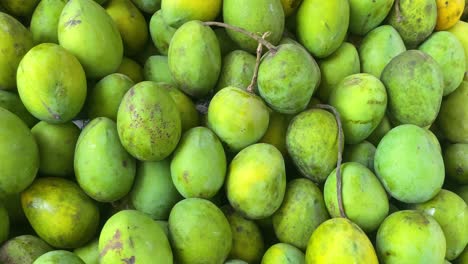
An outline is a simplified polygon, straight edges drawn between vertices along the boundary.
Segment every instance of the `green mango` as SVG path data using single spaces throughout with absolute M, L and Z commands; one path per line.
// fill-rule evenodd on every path
M 74 248 L 82 246 L 91 240 L 98 230 L 99 220 L 99 211 L 96 203 L 81 190 L 75 182 L 61 178 L 46 177 L 48 178 L 37 178 L 21 195 L 21 204 L 27 218 L 36 233 L 46 242 L 55 248 Z
M 466 203 L 468 204 L 468 185 L 462 185 L 455 189 L 455 193 L 462 198 L 465 202 Z
M 311 181 L 304 178 L 300 178 L 288 182 L 284 199 L 282 205 L 272 216 L 273 226 L 276 235 L 281 242 L 290 244 L 302 250 L 306 249 L 308 241 L 313 232 L 322 222 L 326 221 L 329 217 L 325 204 L 322 193 L 318 187 Z
M 137 168 L 136 178 L 132 189 L 130 193 L 131 204 L 138 210 L 150 216 L 151 218 L 159 220 L 167 220 L 170 212 L 173 206 L 182 199 L 182 196 L 180 195 L 175 187 L 171 177 L 170 160 L 166 158 L 165 160 L 153 162 L 139 162 Z
M 120 73 L 129 77 L 134 83 L 138 83 L 144 80 L 143 75 L 143 68 L 139 63 L 134 60 L 130 59 L 126 57 L 123 57 L 122 61 L 119 67 L 116 71 L 116 73 Z
M 167 237 L 168 235 L 169 237 L 169 226 L 168 221 L 162 220 L 156 220 L 156 224 L 157 222 L 163 230 Z
M 39 171 L 42 175 L 63 177 L 72 176 L 74 171 L 73 167 L 75 147 L 80 133 L 80 129 L 75 124 L 71 122 L 63 124 L 52 124 L 42 121 L 32 127 L 31 132 L 37 144 L 39 151 L 40 162 Z
M 325 102 L 328 102 L 330 94 L 337 84 L 344 78 L 350 75 L 360 73 L 360 62 L 358 53 L 354 45 L 347 42 L 344 42 L 335 52 L 326 58 L 318 61 L 319 66 L 321 74 L 321 81 L 316 94 L 319 99 Z
M 437 118 L 437 124 L 444 136 L 449 140 L 454 143 L 468 143 L 468 104 L 466 103 L 468 99 L 468 80 L 464 80 L 459 88 L 443 99 L 441 106 L 440 111 Z
M 118 73 L 113 73 L 105 77 L 97 82 L 93 89 L 92 88 L 87 99 L 87 106 L 86 106 L 88 117 L 92 119 L 99 117 L 106 117 L 115 121 L 117 118 L 117 112 L 123 97 L 130 88 L 135 84 L 128 76 Z
M 304 253 L 295 247 L 289 244 L 283 243 L 278 243 L 271 246 L 264 254 L 262 259 L 261 264 L 305 264 L 305 258 Z
M 240 49 L 239 45 L 233 41 L 224 28 L 215 28 L 214 31 L 218 40 L 220 46 L 221 54 L 222 56 L 226 56 L 229 53 Z
M 192 263 L 222 263 L 227 257 L 232 247 L 232 232 L 228 221 L 219 208 L 209 201 L 201 198 L 189 198 L 181 201 L 176 204 L 171 211 L 169 218 L 169 236 L 176 261 L 181 264 Z
M 195 197 L 208 199 L 213 197 L 221 188 L 225 179 L 227 163 L 223 147 L 216 135 L 210 129 L 203 127 L 195 127 L 185 132 L 173 154 L 171 162 L 171 172 L 172 180 L 176 188 L 181 195 L 186 198 L 191 198 Z
M 278 44 L 282 37 L 285 21 L 283 8 L 281 2 L 277 0 L 258 0 L 254 1 L 248 0 L 223 0 L 223 18 L 225 23 L 242 28 L 250 32 L 262 35 L 266 32 L 270 32 L 270 35 L 266 39 L 274 45 Z M 227 32 L 230 37 L 243 49 L 251 53 L 255 53 L 258 45 L 257 41 L 241 33 L 228 29 Z
M 419 203 L 424 202 L 434 197 L 440 190 L 444 181 L 445 176 L 443 159 L 441 154 L 437 147 L 424 129 L 414 125 L 406 124 L 394 128 L 385 135 L 377 147 L 374 160 L 374 167 L 376 174 L 379 178 L 387 191 L 397 200 L 407 203 Z
M 376 148 L 373 144 L 367 141 L 363 141 L 360 143 L 351 145 L 347 145 L 344 147 L 343 158 L 344 162 L 356 162 L 361 164 L 365 166 L 372 171 L 374 171 L 374 159 Z
M 227 260 L 227 261 L 223 263 L 225 264 L 247 264 L 249 263 L 242 260 L 234 259 L 230 259 L 232 260 Z
M 444 87 L 442 70 L 436 61 L 426 54 L 420 51 L 414 50 L 409 50 L 398 55 L 392 59 L 382 72 L 381 79 L 387 89 L 388 101 L 388 111 L 391 117 L 400 124 L 413 124 L 422 127 L 431 125 L 437 116 L 441 105 Z
M 10 263 L 15 264 L 29 264 L 34 262 L 37 258 L 46 253 L 53 250 L 50 246 L 41 239 L 35 236 L 31 235 L 23 235 L 12 238 L 4 243 L 0 249 L 0 262 L 8 264 Z
M 350 8 L 350 18 L 349 29 L 351 33 L 362 36 L 367 34 L 370 31 L 380 25 L 390 11 L 393 5 L 394 0 L 378 0 L 370 1 L 352 0 L 349 2 Z
M 71 121 L 81 110 L 85 102 L 87 91 L 86 76 L 78 60 L 70 53 L 62 47 L 56 44 L 48 43 L 44 43 L 36 46 L 29 51 L 20 62 L 17 75 L 17 83 L 19 95 L 22 101 L 29 112 L 39 119 L 51 123 L 65 123 Z
M 166 56 L 155 55 L 148 58 L 144 65 L 143 71 L 144 73 L 144 80 L 149 81 L 158 82 L 162 82 L 170 84 L 177 85 L 173 78 L 170 71 L 168 61 L 168 57 Z
M 449 260 L 453 260 L 461 254 L 468 242 L 468 207 L 464 200 L 456 194 L 450 191 L 442 189 L 433 199 L 424 203 L 411 205 L 411 208 L 417 210 L 422 211 L 428 215 L 432 216 L 438 222 L 444 233 L 446 240 L 446 251 L 445 258 Z
M 459 143 L 455 144 L 451 144 L 446 147 L 443 154 L 446 173 L 447 177 L 461 184 L 468 184 L 468 144 L 464 143 Z
M 87 264 L 82 260 L 75 254 L 69 251 L 61 250 L 55 250 L 46 253 L 42 255 L 33 262 L 32 264 Z
M 139 65 L 144 65 L 147 60 L 150 56 L 156 55 L 160 54 L 159 53 L 157 49 L 154 45 L 152 41 L 148 41 L 144 47 L 137 55 L 133 56 L 133 57 L 137 63 L 141 64 Z
M 173 36 L 177 29 L 170 26 L 164 21 L 161 9 L 153 14 L 150 20 L 149 26 L 151 38 L 155 46 L 159 52 L 163 55 L 167 55 L 170 43 Z
M 425 132 L 428 134 L 432 141 L 439 151 L 440 152 L 442 153 L 442 149 L 440 143 L 438 139 L 433 132 L 430 131 L 432 130 L 426 129 L 425 128 Z
M 286 137 L 286 144 L 288 152 L 297 168 L 306 177 L 320 183 L 325 181 L 327 177 L 335 167 L 337 162 L 338 144 L 338 128 L 334 115 L 322 109 L 310 109 L 295 116 L 290 123 Z
M 159 83 L 159 85 L 166 89 L 171 97 L 174 101 L 178 110 L 179 110 L 181 120 L 182 132 L 184 132 L 190 129 L 199 125 L 200 121 L 200 117 L 195 105 L 192 100 L 188 96 L 171 84 L 163 83 Z
M 385 190 L 377 177 L 368 168 L 361 164 L 356 162 L 342 163 L 341 170 L 341 174 L 343 179 L 342 190 L 343 203 L 347 217 L 361 228 L 364 232 L 371 232 L 377 229 L 381 223 L 387 216 L 389 209 L 389 201 Z M 326 180 L 324 188 L 324 200 L 331 217 L 340 217 L 337 195 L 336 168 Z
M 269 122 L 269 112 L 267 107 L 261 99 L 256 95 L 236 87 L 229 86 L 216 93 L 209 104 L 207 118 L 207 126 L 226 144 L 229 151 L 234 152 L 238 152 L 246 147 L 259 141 L 267 130 Z
M 238 153 L 231 162 L 228 169 L 226 184 L 226 192 L 229 202 L 234 209 L 247 218 L 252 219 L 259 219 L 269 217 L 280 207 L 284 197 L 286 188 L 286 176 L 284 159 L 281 153 L 274 146 L 264 143 L 258 143 L 245 148 Z
M 0 166 L 0 196 L 3 196 L 18 193 L 24 190 L 33 182 L 39 167 L 39 150 L 31 132 L 24 122 L 18 117 L 12 113 L 0 107 L 0 159 L 2 162 L 2 166 Z
M 270 110 L 269 122 L 267 130 L 263 136 L 259 141 L 259 142 L 263 143 L 267 143 L 272 145 L 276 147 L 283 155 L 285 158 L 288 154 L 286 144 L 286 134 L 289 124 L 289 123 L 292 118 L 292 116 L 281 114 L 277 112 Z
M 153 14 L 159 10 L 161 6 L 161 0 L 132 0 L 133 3 L 142 11 L 148 14 Z
M 423 43 L 419 46 L 419 50 L 423 51 L 432 57 L 440 66 L 442 70 L 444 82 L 444 90 L 443 95 L 446 96 L 458 88 L 463 80 L 466 68 L 465 61 L 465 56 L 463 47 L 461 43 L 452 33 L 444 31 L 437 32 L 432 35 Z
M 74 254 L 75 254 L 82 259 L 85 264 L 99 264 L 99 248 L 98 250 L 99 241 L 98 239 L 94 239 L 94 240 L 90 242 L 82 247 L 74 249 Z
M 32 15 L 30 25 L 30 31 L 31 31 L 33 40 L 35 44 L 46 43 L 58 43 L 58 34 L 57 32 L 60 15 L 67 1 L 65 0 L 41 0 L 35 9 Z
M 134 210 L 124 210 L 115 214 L 108 219 L 102 229 L 99 238 L 99 250 L 100 254 L 99 263 L 103 264 L 126 263 L 142 264 L 143 263 L 162 263 L 173 264 L 173 256 L 168 239 L 161 226 L 148 216 L 141 212 Z
M 221 68 L 221 57 L 219 45 L 216 36 L 211 28 L 203 25 L 201 21 L 190 21 L 181 26 L 175 33 L 170 43 L 168 55 L 169 68 L 173 78 L 181 89 L 186 93 L 195 97 L 202 97 L 206 95 L 215 87 Z
M 35 117 L 30 114 L 23 104 L 21 100 L 17 94 L 8 91 L 0 90 L 0 107 L 1 107 L 11 112 L 16 115 L 30 128 L 34 126 L 38 121 Z
M 406 210 L 396 212 L 387 217 L 379 228 L 377 233 L 376 244 L 376 250 L 381 262 L 391 264 L 396 263 L 400 264 L 425 263 L 443 263 L 446 250 L 446 242 L 443 231 L 434 218 L 421 212 L 413 210 Z
M 280 113 L 289 114 L 296 114 L 304 110 L 307 106 L 320 81 L 321 76 L 319 67 L 313 58 L 304 48 L 298 45 L 290 44 L 285 44 L 278 46 L 277 51 L 270 51 L 264 55 L 259 66 L 257 83 L 259 94 L 272 109 Z
M 396 56 L 406 51 L 406 48 L 404 43 L 397 31 L 391 25 L 383 25 L 369 32 L 364 38 L 359 48 L 359 55 L 361 60 L 362 72 L 371 74 L 380 79 L 382 72 L 387 64 Z
M 344 136 L 346 144 L 355 144 L 361 142 L 368 137 L 379 124 L 385 114 L 387 106 L 387 93 L 385 87 L 380 80 L 372 75 L 363 73 L 347 76 L 333 89 L 328 102 L 337 109 L 340 114 L 341 120 L 343 127 Z
M 388 24 L 394 27 L 398 31 L 408 48 L 414 48 L 426 39 L 433 31 L 436 25 L 437 19 L 437 5 L 435 0 L 396 0 L 394 5 L 387 18 Z
M 350 9 L 348 0 L 329 0 L 325 1 L 317 0 L 304 0 L 297 12 L 297 36 L 300 43 L 315 57 L 320 58 L 324 58 L 330 55 L 338 49 L 345 39 L 349 24 Z
M 0 43 L 0 50 L 2 50 L 2 55 L 0 59 L 0 90 L 12 90 L 16 89 L 16 77 L 18 65 L 23 57 L 33 46 L 32 34 L 17 20 L 13 17 L 0 11 L 0 39 L 2 40 Z
M 226 87 L 231 86 L 239 88 L 245 90 L 249 85 L 253 76 L 256 63 L 256 57 L 247 52 L 242 50 L 236 50 L 229 53 L 223 58 L 221 71 L 219 77 L 218 82 L 215 88 L 216 92 Z
M 386 114 L 384 116 L 379 124 L 374 130 L 371 134 L 366 140 L 373 144 L 375 146 L 377 146 L 386 133 L 391 130 L 392 126 Z
M 110 16 L 106 12 L 104 8 L 92 0 L 75 0 L 67 2 L 63 9 L 59 19 L 58 30 L 58 36 L 59 44 L 72 54 L 77 57 L 84 69 L 88 78 L 101 78 L 116 71 L 121 63 L 123 55 L 123 43 L 117 26 Z
M 18 17 L 29 17 L 33 12 L 40 0 L 28 0 L 24 1 L 10 0 L 4 0 L 2 1 L 2 5 L 6 10 L 7 12 L 13 16 Z
M 147 81 L 136 84 L 125 95 L 119 107 L 117 118 L 117 128 L 119 136 L 123 146 L 131 155 L 140 160 L 145 161 L 154 161 L 163 160 L 171 154 L 178 144 L 181 134 L 181 119 L 177 106 L 166 89 L 157 83 Z
M 463 21 L 458 21 L 454 26 L 447 30 L 448 31 L 457 37 L 457 38 L 463 46 L 465 55 L 465 59 L 466 69 L 468 69 L 468 35 L 467 37 L 468 29 L 468 23 Z M 468 10 L 468 9 L 464 9 L 467 10 Z

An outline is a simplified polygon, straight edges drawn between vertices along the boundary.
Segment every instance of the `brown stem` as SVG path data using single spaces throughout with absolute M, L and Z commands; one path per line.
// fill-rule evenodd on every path
M 342 125 L 340 115 L 338 111 L 333 106 L 322 104 L 318 104 L 313 107 L 331 111 L 334 115 L 337 123 L 338 129 L 338 157 L 336 171 L 336 178 L 337 196 L 339 209 L 341 217 L 347 218 L 343 203 L 342 190 L 342 176 L 341 172 L 342 156 L 344 144 L 344 139 Z
M 251 82 L 247 88 L 246 90 L 251 93 L 255 92 L 254 91 L 254 87 L 256 84 L 258 76 L 258 72 L 261 59 L 263 45 L 260 43 L 259 42 L 256 53 L 257 57 L 256 58 L 256 62 L 254 70 L 254 73 Z M 270 32 L 265 32 L 262 37 L 264 39 L 270 35 Z
M 400 8 L 400 0 L 395 0 L 395 11 L 397 19 L 397 23 L 403 22 L 402 21 L 403 19 Z
M 277 51 L 277 47 L 272 44 L 258 35 L 248 31 L 242 28 L 231 25 L 225 23 L 213 21 L 209 21 L 207 22 L 203 22 L 204 25 L 209 26 L 217 26 L 221 27 L 241 33 L 248 36 L 253 39 L 260 43 L 266 47 L 267 47 L 270 52 L 274 53 Z

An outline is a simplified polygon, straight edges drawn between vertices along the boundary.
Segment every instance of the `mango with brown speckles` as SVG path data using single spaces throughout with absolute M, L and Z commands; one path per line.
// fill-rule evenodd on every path
M 53 250 L 53 248 L 41 239 L 36 236 L 30 235 L 22 235 L 20 236 L 14 237 L 5 242 L 0 249 L 0 262 L 4 263 L 25 264 L 33 263 L 36 259 L 45 253 Z

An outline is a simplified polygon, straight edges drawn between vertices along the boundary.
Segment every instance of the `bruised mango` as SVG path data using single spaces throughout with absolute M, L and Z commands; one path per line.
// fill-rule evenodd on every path
M 167 55 L 169 47 L 170 42 L 173 36 L 176 31 L 176 28 L 171 27 L 164 21 L 161 10 L 159 10 L 153 14 L 150 21 L 149 26 L 150 34 L 153 42 L 158 51 L 163 55 Z
M 16 115 L 29 127 L 33 127 L 38 121 L 35 117 L 31 115 L 25 107 L 18 95 L 14 93 L 8 91 L 0 90 L 0 107 L 1 107 L 11 112 Z
M 249 85 L 251 81 L 254 71 L 256 60 L 254 56 L 247 52 L 242 50 L 236 50 L 231 52 L 224 56 L 223 60 L 222 67 L 216 89 L 218 91 L 226 87 L 230 86 L 237 87 L 242 89 L 246 89 Z
M 385 18 L 391 9 L 394 2 L 394 0 L 378 0 L 370 1 L 352 0 L 349 2 L 350 6 L 350 23 L 349 28 L 351 33 L 359 35 L 364 35 L 379 25 Z
M 67 1 L 65 0 L 42 0 L 35 9 L 33 14 L 31 18 L 30 29 L 32 34 L 33 40 L 35 44 L 44 43 L 58 43 L 58 34 L 57 32 L 60 15 Z
M 63 250 L 55 250 L 46 253 L 42 255 L 33 262 L 33 264 L 85 264 L 82 259 L 81 259 L 75 254 L 69 251 Z

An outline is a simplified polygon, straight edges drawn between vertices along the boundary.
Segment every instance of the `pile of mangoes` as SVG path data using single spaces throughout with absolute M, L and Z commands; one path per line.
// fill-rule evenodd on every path
M 112 264 L 116 263 L 137 264 L 213 264 L 412 263 L 430 264 L 457 263 L 468 264 L 468 12 L 466 0 L 51 0 L 0 0 L 0 264 Z

